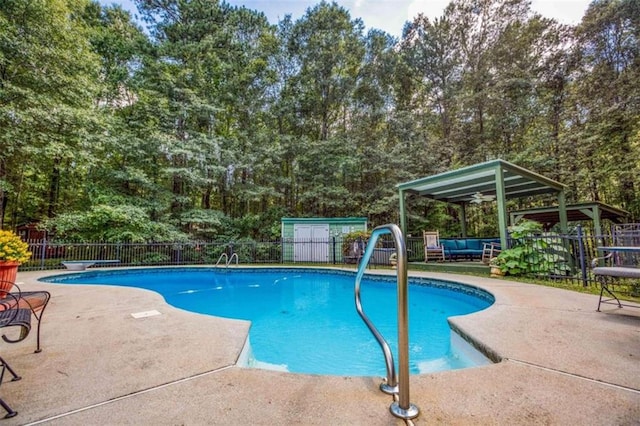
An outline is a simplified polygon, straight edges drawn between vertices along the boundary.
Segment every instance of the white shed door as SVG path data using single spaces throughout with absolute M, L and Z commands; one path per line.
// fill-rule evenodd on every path
M 312 225 L 300 224 L 294 224 L 294 261 L 299 262 L 328 262 L 329 258 L 329 224 Z

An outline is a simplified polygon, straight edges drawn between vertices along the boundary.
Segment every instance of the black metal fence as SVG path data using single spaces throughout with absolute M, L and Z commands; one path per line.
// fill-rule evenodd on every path
M 635 231 L 630 231 L 625 234 L 622 242 L 620 233 L 615 231 L 607 235 L 592 235 L 584 233 L 581 227 L 577 226 L 573 234 L 561 235 L 550 233 L 517 239 L 511 238 L 507 242 L 510 248 L 519 248 L 523 253 L 522 258 L 526 259 L 529 269 L 525 275 L 544 280 L 565 281 L 581 284 L 585 287 L 596 283 L 596 279 L 591 271 L 594 260 L 597 265 L 612 264 L 619 266 L 637 267 L 640 263 L 640 252 L 616 253 L 612 259 L 606 260 L 602 259 L 610 252 L 604 248 L 614 246 L 638 246 L 640 234 Z
M 256 241 L 246 240 L 229 242 L 207 241 L 184 243 L 79 243 L 40 240 L 29 242 L 32 259 L 20 266 L 22 271 L 37 270 L 64 269 L 62 262 L 78 260 L 118 260 L 117 266 L 213 265 L 224 262 L 236 253 L 240 264 L 331 264 L 335 265 L 355 263 L 362 254 L 354 251 L 352 244 L 339 237 L 334 237 L 327 240 L 303 240 L 287 239 L 275 241 Z M 539 279 L 572 281 L 586 286 L 595 281 L 590 271 L 592 259 L 605 255 L 598 247 L 620 244 L 620 240 L 609 235 L 595 236 L 584 234 L 579 226 L 575 234 L 567 235 L 545 235 L 509 240 L 509 247 L 519 247 L 527 262 L 532 265 L 526 273 Z M 371 259 L 373 265 L 388 266 L 390 256 L 394 251 L 392 242 L 382 238 Z M 409 262 L 424 262 L 424 248 L 422 238 L 409 237 L 406 241 Z M 615 261 L 620 264 L 639 265 L 639 253 L 616 257 Z M 625 240 L 637 238 L 637 230 L 632 230 L 633 235 L 625 235 Z
M 177 243 L 80 243 L 49 241 L 40 241 L 30 241 L 29 245 L 32 256 L 31 260 L 21 266 L 21 270 L 31 270 L 60 269 L 64 267 L 62 262 L 84 260 L 119 260 L 117 266 L 147 266 L 215 264 L 225 252 L 228 258 L 236 252 L 240 263 L 282 263 L 282 244 L 278 242 L 211 242 Z
M 355 263 L 359 254 L 353 254 L 348 243 L 339 238 L 332 238 L 328 240 L 308 240 L 244 241 L 223 242 L 217 241 L 203 241 L 187 243 L 104 243 L 100 242 L 82 243 L 38 240 L 28 242 L 32 256 L 31 260 L 21 265 L 21 270 L 64 269 L 63 262 L 83 260 L 118 260 L 118 266 L 204 265 L 224 262 L 236 253 L 239 263 L 264 264 L 316 263 L 334 264 Z M 389 264 L 389 255 L 395 250 L 381 246 L 374 254 L 373 263 L 381 265 Z

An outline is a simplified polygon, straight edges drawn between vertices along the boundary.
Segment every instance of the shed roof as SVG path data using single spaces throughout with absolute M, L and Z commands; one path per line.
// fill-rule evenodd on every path
M 293 224 L 291 223 L 300 224 L 300 223 L 313 224 L 319 223 L 326 224 L 361 224 L 367 222 L 367 217 L 347 217 L 335 218 L 317 217 L 295 218 L 289 218 L 281 217 L 281 223 L 286 224 Z

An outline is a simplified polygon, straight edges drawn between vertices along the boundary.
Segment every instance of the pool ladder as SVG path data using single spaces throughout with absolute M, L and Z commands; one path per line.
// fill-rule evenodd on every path
M 234 252 L 229 259 L 227 253 L 222 253 L 215 265 L 217 267 L 225 258 L 225 266 L 228 267 L 232 262 L 235 259 L 236 266 L 238 266 L 239 261 L 237 253 Z
M 394 224 L 388 224 L 374 228 L 358 268 L 355 284 L 355 302 L 358 313 L 381 346 L 385 359 L 387 375 L 380 387 L 383 392 L 392 395 L 398 395 L 398 400 L 393 402 L 389 408 L 390 412 L 395 416 L 406 420 L 416 418 L 419 414 L 419 408 L 415 405 L 410 403 L 409 380 L 408 310 L 407 257 L 406 246 L 400 228 Z M 368 263 L 376 245 L 378 237 L 385 234 L 392 234 L 395 241 L 397 257 L 397 287 L 398 323 L 399 381 L 395 368 L 392 351 L 384 338 L 363 311 L 360 292 L 361 282 Z

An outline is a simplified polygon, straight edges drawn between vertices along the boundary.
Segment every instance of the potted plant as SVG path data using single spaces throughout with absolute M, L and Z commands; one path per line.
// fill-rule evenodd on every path
M 494 277 L 504 276 L 504 274 L 501 268 L 504 264 L 504 260 L 498 257 L 494 257 L 489 260 L 490 272 L 491 276 Z
M 389 258 L 389 262 L 392 268 L 393 269 L 397 269 L 397 253 L 395 252 L 391 254 Z
M 21 263 L 28 261 L 31 257 L 28 244 L 12 231 L 0 230 L 0 281 L 5 281 L 0 285 L 0 289 L 8 291 L 12 284 L 8 283 L 14 283 L 16 279 L 18 267 Z M 5 284 L 4 282 L 10 282 Z
M 357 263 L 364 253 L 365 248 L 370 236 L 370 232 L 364 231 L 354 231 L 343 235 L 343 247 L 342 245 L 343 259 L 343 263 Z

